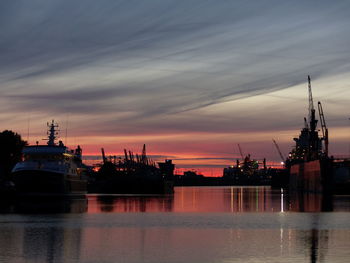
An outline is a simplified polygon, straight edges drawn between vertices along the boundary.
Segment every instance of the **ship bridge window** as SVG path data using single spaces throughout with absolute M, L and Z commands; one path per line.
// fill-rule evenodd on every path
M 41 160 L 52 161 L 60 161 L 64 158 L 60 155 L 56 155 L 40 154 L 26 154 L 23 156 L 25 161 L 37 161 Z

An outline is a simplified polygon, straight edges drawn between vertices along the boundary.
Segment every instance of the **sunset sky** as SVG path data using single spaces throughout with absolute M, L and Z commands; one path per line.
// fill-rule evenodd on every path
M 272 137 L 278 142 L 283 153 L 287 155 L 293 145 L 293 137 L 297 136 L 308 110 L 307 75 L 311 75 L 315 103 L 322 101 L 330 136 L 330 153 L 336 155 L 349 154 L 350 150 L 350 1 L 297 1 L 151 0 L 144 1 L 122 0 L 1 0 L 0 8 L 0 130 L 10 129 L 19 133 L 32 144 L 46 137 L 46 122 L 53 119 L 60 124 L 62 140 L 70 146 L 81 145 L 85 156 L 100 155 L 100 148 L 104 147 L 108 155 L 120 154 L 125 147 L 139 153 L 145 142 L 149 154 L 156 159 L 172 158 L 179 168 L 200 170 L 207 175 L 221 173 L 221 168 L 231 164 L 240 155 L 236 144 L 240 144 L 245 154 L 249 153 L 256 159 L 266 158 L 273 163 L 281 160 L 272 142 Z M 67 128 L 68 134 L 67 141 L 64 134 Z

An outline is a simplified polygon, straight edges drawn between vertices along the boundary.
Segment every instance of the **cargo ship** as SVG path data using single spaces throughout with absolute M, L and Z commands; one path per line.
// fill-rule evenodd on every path
M 298 138 L 294 138 L 295 143 L 296 143 L 294 148 L 290 153 L 286 163 L 289 170 L 289 189 L 293 192 L 310 192 L 327 194 L 332 192 L 333 188 L 332 167 L 333 161 L 328 155 L 328 130 L 326 125 L 321 102 L 318 102 L 318 108 L 321 126 L 322 135 L 320 135 L 317 126 L 318 121 L 315 116 L 316 112 L 314 107 L 311 86 L 311 80 L 309 75 L 308 77 L 309 103 L 309 115 L 308 120 L 304 117 L 304 126 L 302 129 Z
M 82 150 L 79 145 L 75 150 L 71 150 L 60 141 L 56 143 L 58 136 L 58 126 L 53 119 L 51 123 L 47 123 L 48 129 L 47 134 L 48 136 L 46 145 L 39 145 L 38 141 L 35 145 L 24 147 L 22 152 L 24 160 L 16 164 L 11 173 L 12 180 L 15 186 L 15 191 L 16 195 L 29 195 L 34 196 L 38 195 L 53 196 L 59 196 L 82 195 L 86 194 L 87 190 L 87 181 L 84 173 L 85 168 L 82 162 Z

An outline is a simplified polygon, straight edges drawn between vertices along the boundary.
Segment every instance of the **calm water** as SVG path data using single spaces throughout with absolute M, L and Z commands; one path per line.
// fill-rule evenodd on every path
M 85 199 L 67 201 L 63 202 L 45 200 L 23 200 L 15 204 L 2 203 L 0 207 L 0 262 L 148 262 L 152 263 L 169 262 L 224 262 L 350 262 L 350 196 L 336 197 L 331 200 L 322 200 L 321 196 L 313 195 L 289 197 L 280 191 L 272 191 L 267 187 L 178 187 L 173 197 L 131 196 L 112 196 L 90 195 Z

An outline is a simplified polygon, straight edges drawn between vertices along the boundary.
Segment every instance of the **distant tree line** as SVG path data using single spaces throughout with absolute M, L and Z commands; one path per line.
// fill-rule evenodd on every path
M 10 130 L 5 130 L 2 132 L 0 132 L 0 180 L 6 179 L 10 175 L 11 171 L 17 162 L 21 161 L 21 155 L 23 147 L 27 145 L 26 141 L 22 140 L 21 135 Z

